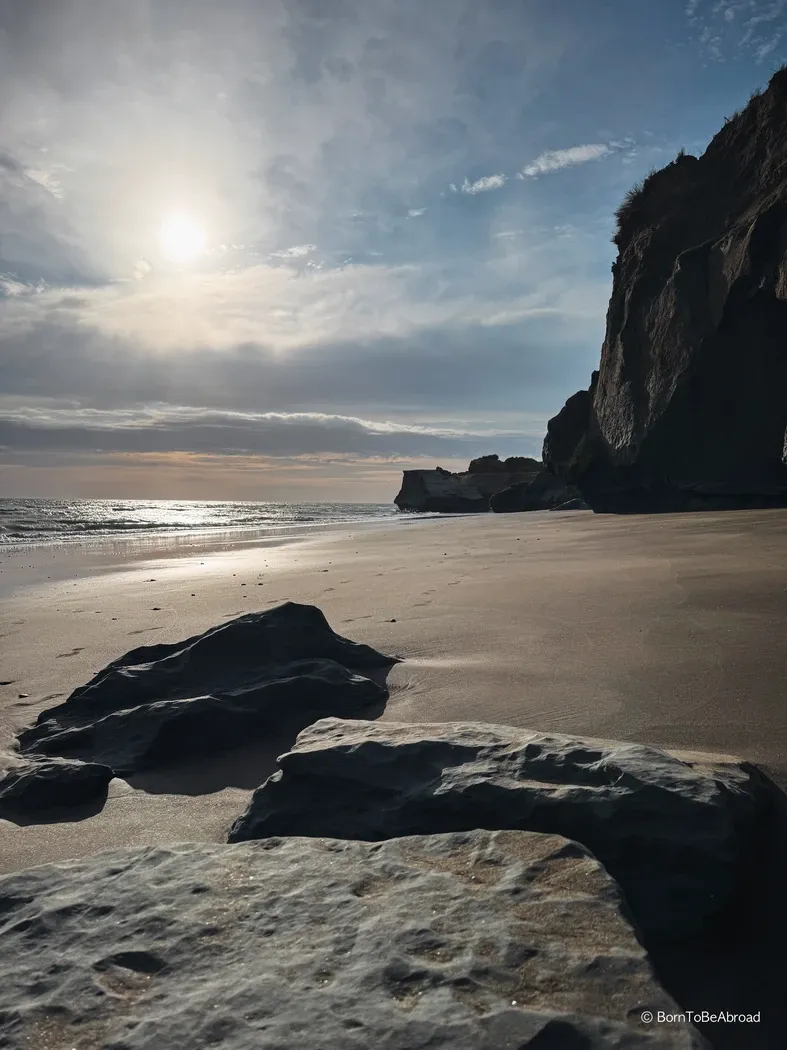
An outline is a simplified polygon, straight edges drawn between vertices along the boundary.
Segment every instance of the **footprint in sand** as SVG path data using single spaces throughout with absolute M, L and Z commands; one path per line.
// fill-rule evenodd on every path
M 328 593 L 333 591 L 336 589 L 333 587 L 329 587 L 324 590 L 323 593 Z
M 426 601 L 413 603 L 415 607 L 416 606 L 426 606 L 432 603 L 431 599 Z
M 9 686 L 16 683 L 14 682 L 17 680 L 4 680 L 0 681 L 0 686 Z
M 156 626 L 147 628 L 138 629 L 127 632 L 130 635 L 134 635 L 148 632 L 153 631 L 161 630 L 164 628 L 161 626 Z
M 59 653 L 56 658 L 64 658 L 71 657 L 77 655 L 81 652 L 84 651 L 84 647 L 75 647 L 72 651 Z

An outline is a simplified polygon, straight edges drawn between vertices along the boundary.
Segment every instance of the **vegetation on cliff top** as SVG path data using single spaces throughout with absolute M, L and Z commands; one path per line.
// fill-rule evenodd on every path
M 615 212 L 616 230 L 612 240 L 619 247 L 629 240 L 629 235 L 645 217 L 645 205 L 655 182 L 660 181 L 661 176 L 686 161 L 696 161 L 696 157 L 686 153 L 685 149 L 681 149 L 674 160 L 664 168 L 651 170 L 645 178 L 634 185 L 626 194 L 622 202 Z M 724 122 L 724 128 L 734 125 L 746 114 L 750 107 L 763 97 L 767 90 L 787 88 L 787 63 L 773 71 L 767 89 L 757 89 L 750 95 L 747 105 L 726 118 Z

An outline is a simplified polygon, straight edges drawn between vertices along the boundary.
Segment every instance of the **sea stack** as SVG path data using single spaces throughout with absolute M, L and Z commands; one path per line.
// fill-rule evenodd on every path
M 618 211 L 617 256 L 600 365 L 587 390 L 574 395 L 549 423 L 542 456 L 548 470 L 576 487 L 596 511 L 624 512 L 787 505 L 787 467 L 785 463 L 787 343 L 787 68 L 774 74 L 766 90 L 751 97 L 747 106 L 728 120 L 699 158 L 683 154 L 630 192 Z

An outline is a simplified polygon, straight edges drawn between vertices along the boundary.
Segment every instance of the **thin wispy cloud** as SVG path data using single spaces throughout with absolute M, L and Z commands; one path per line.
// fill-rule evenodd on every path
M 782 61 L 786 53 L 780 54 L 787 31 L 787 0 L 715 0 L 690 0 L 685 11 L 689 23 L 698 34 L 697 38 L 702 54 L 715 62 L 722 63 L 742 54 L 749 54 L 757 65 L 779 56 Z
M 408 210 L 408 217 L 415 218 L 423 216 L 427 211 L 426 206 L 421 208 L 414 208 Z
M 472 182 L 467 178 L 458 186 L 452 183 L 450 187 L 453 192 L 460 192 L 465 194 L 474 195 L 488 192 L 500 189 L 504 186 L 507 180 L 507 175 L 500 173 L 487 176 L 483 176 Z
M 286 261 L 278 265 L 257 264 L 234 272 L 190 274 L 153 273 L 134 283 L 116 283 L 106 287 L 71 290 L 32 287 L 10 283 L 0 347 L 47 329 L 69 328 L 100 339 L 127 341 L 144 353 L 170 354 L 196 350 L 229 351 L 242 346 L 263 346 L 278 354 L 295 353 L 299 348 L 369 339 L 384 335 L 405 339 L 442 325 L 494 325 L 496 316 L 517 317 L 522 323 L 547 311 L 560 311 L 568 320 L 576 313 L 573 299 L 544 284 L 536 260 L 523 252 L 518 256 L 515 289 L 500 282 L 496 260 L 475 267 L 471 278 L 447 277 L 439 267 L 409 264 L 394 266 L 379 262 L 354 265 L 349 259 L 324 270 L 304 271 Z M 440 295 L 433 294 L 443 284 Z
M 611 153 L 612 149 L 609 145 L 601 143 L 590 143 L 563 149 L 546 151 L 540 155 L 533 161 L 524 167 L 519 174 L 518 178 L 536 178 L 544 174 L 549 174 L 567 168 L 587 163 L 605 157 Z
M 289 258 L 301 258 L 309 255 L 317 250 L 317 246 L 313 244 L 303 244 L 289 247 L 289 248 L 271 253 L 272 257 Z
M 542 416 L 521 417 L 519 430 L 443 427 L 315 412 L 298 413 L 217 411 L 196 407 L 154 403 L 111 411 L 64 405 L 55 401 L 25 404 L 14 398 L 0 398 L 0 442 L 20 456 L 29 456 L 55 447 L 62 454 L 85 454 L 99 447 L 104 456 L 210 454 L 217 456 L 256 455 L 270 457 L 299 457 L 312 463 L 337 458 L 379 462 L 427 456 L 450 458 L 476 455 L 474 448 L 492 452 L 501 445 L 521 447 L 539 436 L 547 420 Z

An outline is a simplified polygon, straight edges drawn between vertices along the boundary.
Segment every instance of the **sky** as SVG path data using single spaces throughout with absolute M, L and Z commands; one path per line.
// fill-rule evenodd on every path
M 405 468 L 436 466 L 462 470 L 477 454 L 539 455 L 547 422 L 597 367 L 611 282 L 615 209 L 629 186 L 685 149 L 695 154 L 787 57 L 787 0 L 221 0 L 0 0 L 0 496 L 214 499 L 390 502 Z

